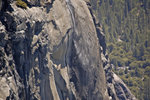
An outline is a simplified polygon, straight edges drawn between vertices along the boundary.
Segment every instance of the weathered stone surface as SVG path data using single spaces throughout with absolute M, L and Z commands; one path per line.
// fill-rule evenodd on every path
M 52 3 L 53 0 L 26 0 L 30 5 L 35 6 L 41 6 L 42 4 L 42 6 L 49 3 Z

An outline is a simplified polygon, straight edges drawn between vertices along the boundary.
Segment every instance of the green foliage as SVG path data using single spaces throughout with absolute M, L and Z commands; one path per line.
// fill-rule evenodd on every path
M 147 66 L 145 70 L 145 75 L 150 76 L 150 66 Z
M 124 70 L 120 70 L 119 73 L 119 75 L 123 75 L 124 74 Z
M 144 91 L 144 97 L 143 95 L 144 99 L 145 100 L 149 100 L 150 96 L 150 78 L 147 78 L 144 82 L 144 89 L 143 93 Z
M 148 79 L 150 79 L 150 67 L 149 69 L 150 63 L 150 19 L 149 21 L 150 15 L 150 10 L 149 3 L 150 5 L 150 0 L 91 0 L 92 6 L 94 9 L 94 11 L 103 27 L 103 31 L 105 32 L 107 48 L 108 50 L 109 56 L 111 63 L 115 65 L 114 72 L 120 76 L 122 80 L 126 83 L 131 90 L 134 95 L 140 100 L 148 100 L 150 91 L 150 89 L 145 88 L 145 86 L 149 86 Z
M 27 9 L 27 5 L 24 1 L 20 0 L 16 0 L 16 4 L 17 6 L 22 8 Z

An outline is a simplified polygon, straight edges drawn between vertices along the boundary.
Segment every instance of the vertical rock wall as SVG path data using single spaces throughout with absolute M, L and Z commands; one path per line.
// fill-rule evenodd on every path
M 16 6 L 16 1 L 0 2 L 1 13 L 0 20 L 0 34 L 1 38 L 0 43 L 0 61 L 1 59 L 0 68 L 0 84 L 2 84 L 0 88 L 0 98 L 2 99 L 31 100 L 35 99 L 48 100 L 97 100 L 108 100 L 106 84 L 104 72 L 102 65 L 98 39 L 96 29 L 94 24 L 93 19 L 87 5 L 84 1 L 74 0 L 67 1 L 63 0 L 47 0 L 43 1 L 35 0 L 29 0 L 25 1 L 28 5 L 27 10 Z

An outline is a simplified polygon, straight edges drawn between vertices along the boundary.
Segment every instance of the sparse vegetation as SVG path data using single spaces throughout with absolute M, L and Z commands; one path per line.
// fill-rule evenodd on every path
M 27 9 L 27 5 L 24 1 L 20 0 L 16 0 L 16 4 L 17 6 L 22 8 Z

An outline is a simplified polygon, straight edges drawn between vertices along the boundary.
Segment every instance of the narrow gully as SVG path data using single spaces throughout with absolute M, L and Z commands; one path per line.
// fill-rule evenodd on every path
M 72 22 L 73 32 L 77 33 L 75 32 L 77 32 L 76 27 L 75 18 L 71 7 L 72 5 L 71 6 L 71 1 L 70 0 L 66 0 L 67 7 L 70 13 Z
M 66 0 L 66 4 L 70 14 L 72 25 L 72 30 L 74 30 L 70 33 L 68 33 L 68 39 L 66 52 L 65 57 L 65 62 L 66 66 L 69 66 L 69 62 L 70 62 L 68 58 L 70 54 L 71 49 L 70 51 L 72 43 L 73 34 L 77 32 L 76 30 L 76 26 L 75 19 L 72 9 L 72 5 L 70 0 Z M 69 67 L 67 68 L 68 70 L 69 73 Z
M 73 40 L 73 37 L 75 33 L 77 33 L 76 25 L 75 20 L 74 14 L 72 9 L 72 5 L 70 0 L 66 0 L 66 4 L 70 14 L 72 25 L 72 30 L 73 28 L 72 32 L 68 33 L 68 38 L 67 47 L 65 55 L 65 63 L 67 67 L 67 72 L 69 75 L 69 80 L 70 78 L 70 74 L 69 71 L 70 73 L 69 63 L 70 65 L 70 60 L 68 60 L 70 59 L 71 49 L 72 44 Z M 70 85 L 70 81 L 69 84 L 68 84 L 71 90 L 69 90 L 69 94 L 70 94 L 69 98 L 72 100 L 73 96 L 72 98 L 72 92 L 70 91 L 74 91 L 72 89 L 71 83 Z M 69 59 L 67 58 L 69 57 Z

